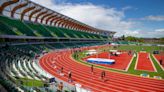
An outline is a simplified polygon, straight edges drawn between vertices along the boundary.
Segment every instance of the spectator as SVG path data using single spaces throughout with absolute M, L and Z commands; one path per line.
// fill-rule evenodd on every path
M 58 87 L 57 92 L 62 92 L 63 88 L 63 82 L 60 82 L 58 85 Z

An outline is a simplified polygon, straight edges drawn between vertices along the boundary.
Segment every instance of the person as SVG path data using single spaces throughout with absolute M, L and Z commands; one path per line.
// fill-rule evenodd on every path
M 106 75 L 105 71 L 102 71 L 101 74 L 101 80 L 106 81 L 104 79 Z
M 60 82 L 58 85 L 58 87 L 57 92 L 62 92 L 63 88 L 63 82 Z
M 136 57 L 136 53 L 134 53 L 134 57 Z
M 56 70 L 59 75 L 60 73 L 60 69 L 58 67 L 57 70 Z
M 142 52 L 144 49 L 145 48 L 142 48 Z
M 65 68 L 61 67 L 60 72 L 60 76 L 64 76 L 63 69 Z
M 147 55 L 147 59 L 149 59 L 149 55 Z
M 91 65 L 91 72 L 93 75 L 93 65 Z
M 68 82 L 72 82 L 72 72 L 70 70 L 68 73 Z
M 60 72 L 63 73 L 63 69 L 64 69 L 62 66 Z
M 106 75 L 105 71 L 104 70 L 103 73 L 104 79 Z
M 113 55 L 118 56 L 116 52 L 115 53 L 115 54 Z
M 131 49 L 128 53 L 129 57 L 131 54 Z
M 163 63 L 162 59 L 158 60 L 160 61 L 160 65 L 162 65 L 162 61 Z

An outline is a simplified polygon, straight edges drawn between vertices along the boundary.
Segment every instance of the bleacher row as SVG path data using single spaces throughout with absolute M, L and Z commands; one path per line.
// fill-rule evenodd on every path
M 104 39 L 108 38 L 106 36 L 102 36 L 98 35 L 85 32 L 77 31 L 69 29 L 52 26 L 39 24 L 38 23 L 34 23 L 27 21 L 20 21 L 19 19 L 15 19 L 4 16 L 0 16 L 0 34 L 3 35 L 9 35 L 26 36 L 43 37 L 49 37 L 64 38 L 62 37 L 67 38 L 79 38 L 96 39 L 100 39 L 104 38 Z
M 19 92 L 17 91 L 24 92 L 30 91 L 33 92 L 44 92 L 45 88 L 43 87 L 28 87 L 23 84 L 25 83 L 20 84 L 21 81 L 18 80 L 21 78 L 25 78 L 29 79 L 38 80 L 46 82 L 51 78 L 54 77 L 45 72 L 39 67 L 37 63 L 34 59 L 38 55 L 42 54 L 45 51 L 51 51 L 53 50 L 66 48 L 86 46 L 98 45 L 105 44 L 103 43 L 96 43 L 84 42 L 82 43 L 73 43 L 75 44 L 69 43 L 61 43 L 43 44 L 35 44 L 17 45 L 8 45 L 1 47 L 0 48 L 0 59 L 1 57 L 0 64 L 0 84 L 1 84 L 10 92 Z

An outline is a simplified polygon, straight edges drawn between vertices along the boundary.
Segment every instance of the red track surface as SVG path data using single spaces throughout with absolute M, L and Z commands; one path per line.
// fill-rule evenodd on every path
M 89 58 L 99 58 L 114 59 L 115 60 L 115 64 L 111 65 L 100 64 L 103 66 L 107 66 L 106 67 L 118 69 L 125 70 L 130 62 L 130 61 L 132 58 L 132 56 L 129 56 L 128 53 L 122 53 L 121 55 L 117 56 L 109 56 L 109 53 L 107 52 L 103 52 L 105 53 L 102 53 L 98 55 L 92 55 L 87 57 L 83 59 L 85 61 Z
M 155 57 L 158 61 L 159 62 L 161 58 L 163 60 L 162 65 L 163 69 L 164 67 L 164 56 L 158 55 L 160 54 L 156 54 L 154 55 Z
M 140 70 L 151 71 L 155 71 L 155 69 L 154 69 L 152 64 L 150 60 L 150 58 L 148 58 L 149 54 L 150 53 L 143 53 L 141 52 L 137 55 L 139 55 L 138 58 L 137 68 L 135 69 Z
M 160 92 L 164 91 L 164 80 L 160 80 L 145 78 L 138 77 L 129 75 L 106 71 L 106 80 L 104 83 L 101 79 L 100 81 L 100 74 L 102 70 L 95 68 L 94 70 L 94 74 L 91 74 L 90 71 L 90 67 L 83 65 L 79 63 L 71 58 L 71 54 L 70 52 L 66 52 L 60 53 L 52 52 L 45 55 L 41 58 L 39 64 L 40 62 L 41 67 L 48 72 L 56 77 L 57 77 L 65 81 L 67 81 L 68 71 L 71 70 L 72 72 L 72 76 L 75 83 L 80 83 L 82 86 L 83 87 L 90 89 L 94 92 L 120 92 L 118 91 L 128 92 L 132 91 L 132 92 L 136 91 L 145 92 L 156 91 Z M 57 71 L 57 68 L 59 69 L 62 67 L 64 67 L 64 71 L 63 71 L 65 75 L 64 76 L 60 76 L 56 71 Z M 58 67 L 54 69 L 54 64 Z

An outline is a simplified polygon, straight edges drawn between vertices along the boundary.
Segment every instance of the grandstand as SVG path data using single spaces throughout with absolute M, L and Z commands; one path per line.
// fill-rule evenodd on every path
M 145 78 L 137 76 L 144 72 L 140 71 L 134 70 L 135 62 L 137 61 L 137 57 L 132 56 L 128 56 L 127 51 L 132 50 L 131 47 L 127 47 L 123 55 L 119 58 L 112 56 L 111 57 L 119 61 L 122 65 L 118 65 L 113 66 L 99 65 L 94 64 L 95 68 L 94 70 L 95 74 L 92 75 L 90 72 L 90 64 L 81 59 L 88 57 L 85 53 L 87 50 L 94 49 L 99 53 L 90 57 L 102 56 L 106 53 L 106 57 L 108 57 L 108 52 L 105 52 L 112 48 L 113 49 L 120 49 L 112 46 L 107 43 L 112 42 L 112 38 L 115 32 L 107 30 L 103 30 L 90 26 L 59 13 L 37 4 L 31 1 L 27 0 L 0 0 L 0 65 L 0 87 L 9 92 L 56 92 L 58 88 L 58 85 L 61 81 L 64 85 L 63 90 L 65 92 L 112 92 L 125 91 L 123 92 L 132 91 L 155 91 L 162 92 L 164 89 L 164 78 L 162 65 L 160 66 L 155 57 L 157 56 L 150 55 L 151 60 L 147 60 L 148 62 L 156 71 L 151 71 L 150 76 L 151 78 Z M 131 45 L 138 45 L 138 43 L 132 42 L 119 41 L 114 44 Z M 102 70 L 105 70 L 107 75 L 105 82 L 101 81 L 100 74 Z M 72 80 L 74 82 L 68 82 L 68 71 L 72 71 L 73 75 Z M 59 74 L 60 67 L 64 67 L 63 73 L 64 75 Z M 135 49 L 139 52 L 142 48 L 135 47 Z M 161 78 L 161 79 L 152 78 L 155 75 Z M 123 63 L 122 60 L 126 60 L 126 64 Z M 161 50 L 160 46 L 158 49 L 152 49 L 155 50 Z M 153 64 L 148 61 L 156 62 Z M 149 54 L 152 51 L 147 50 Z M 158 60 L 161 58 L 158 56 Z M 150 73 L 145 71 L 144 73 Z M 142 47 L 145 48 L 150 48 L 148 47 Z M 124 58 L 127 56 L 129 58 Z M 144 68 L 141 66 L 142 70 Z

